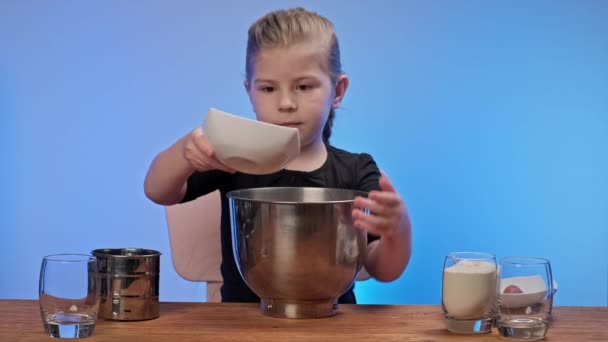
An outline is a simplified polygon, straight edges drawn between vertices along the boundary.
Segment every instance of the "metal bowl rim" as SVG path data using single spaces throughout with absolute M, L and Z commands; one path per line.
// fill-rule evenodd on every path
M 349 203 L 354 202 L 354 198 L 347 200 L 338 200 L 316 201 L 289 201 L 256 199 L 239 195 L 240 192 L 249 191 L 255 191 L 259 190 L 263 191 L 282 190 L 292 190 L 305 191 L 309 190 L 316 191 L 329 191 L 350 192 L 356 196 L 367 197 L 369 192 L 367 192 L 349 189 L 337 188 L 311 187 L 261 187 L 259 188 L 247 188 L 229 191 L 225 196 L 232 200 L 240 200 L 259 203 L 280 204 L 326 204 Z

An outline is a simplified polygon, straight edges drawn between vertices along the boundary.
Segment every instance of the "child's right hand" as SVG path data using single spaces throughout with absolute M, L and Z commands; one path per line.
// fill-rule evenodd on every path
M 227 166 L 217 159 L 215 156 L 214 150 L 207 140 L 201 128 L 197 127 L 183 138 L 183 146 L 182 153 L 183 157 L 195 170 L 202 171 L 207 171 L 216 169 L 231 173 L 237 172 L 235 170 Z

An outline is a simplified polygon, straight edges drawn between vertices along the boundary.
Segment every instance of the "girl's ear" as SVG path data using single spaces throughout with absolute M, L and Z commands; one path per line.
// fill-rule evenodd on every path
M 334 91 L 334 96 L 332 104 L 332 108 L 335 109 L 339 107 L 348 87 L 349 83 L 349 79 L 348 78 L 345 74 L 340 74 L 336 82 L 336 85 Z
M 252 99 L 249 91 L 250 89 L 250 85 L 248 80 L 244 80 L 243 84 L 246 92 L 247 92 L 248 95 L 251 103 Z
M 246 92 L 249 93 L 249 82 L 246 78 L 246 80 L 244 80 L 243 84 Z

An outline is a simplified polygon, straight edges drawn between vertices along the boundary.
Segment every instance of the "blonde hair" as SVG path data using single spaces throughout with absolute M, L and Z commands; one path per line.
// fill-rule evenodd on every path
M 261 49 L 270 48 L 284 47 L 303 42 L 312 42 L 319 43 L 326 50 L 327 62 L 327 71 L 334 86 L 342 73 L 339 46 L 333 23 L 326 18 L 316 13 L 308 11 L 302 8 L 296 8 L 285 10 L 279 10 L 268 13 L 256 21 L 249 29 L 246 56 L 246 81 L 251 82 L 254 61 Z M 332 107 L 323 131 L 323 141 L 329 144 L 335 113 Z

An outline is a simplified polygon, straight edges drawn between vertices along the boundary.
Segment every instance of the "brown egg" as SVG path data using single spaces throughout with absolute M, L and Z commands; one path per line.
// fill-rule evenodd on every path
M 523 291 L 517 286 L 513 285 L 509 285 L 504 289 L 503 293 L 511 293 L 509 294 L 523 293 Z

